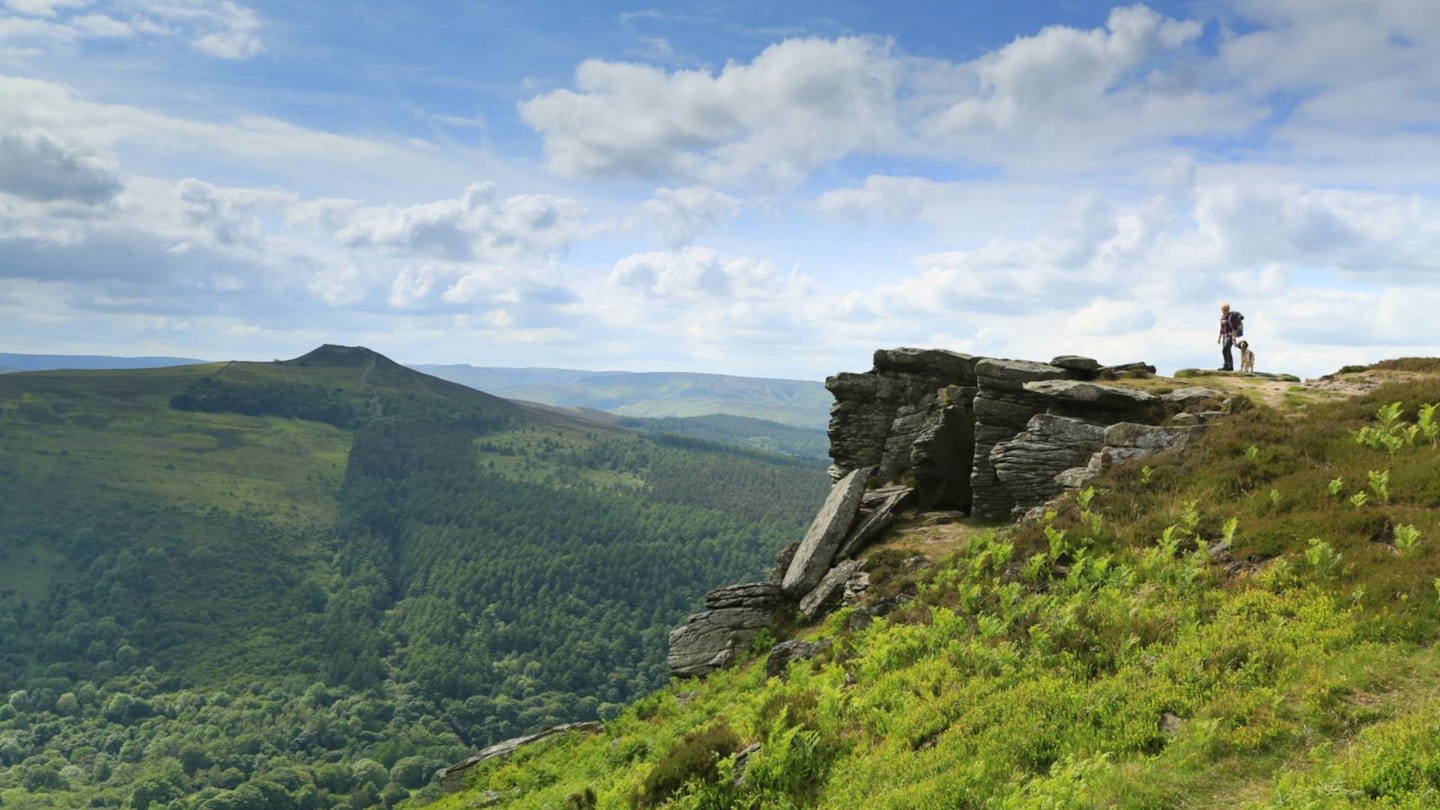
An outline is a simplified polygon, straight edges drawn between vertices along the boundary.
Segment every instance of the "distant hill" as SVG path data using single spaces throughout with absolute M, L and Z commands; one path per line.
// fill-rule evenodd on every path
M 682 437 L 742 446 L 758 450 L 822 461 L 829 460 L 829 440 L 825 430 L 787 425 L 775 422 L 725 414 L 714 414 L 706 416 L 648 418 L 638 417 L 619 417 L 615 424 L 669 437 Z
M 657 418 L 668 417 L 692 417 L 722 414 L 752 418 L 812 429 L 825 429 L 832 398 L 821 382 L 678 372 L 600 372 L 547 368 L 514 368 L 419 364 L 411 368 L 503 397 L 564 407 L 593 409 L 624 416 Z
M 38 371 L 68 369 L 79 370 L 107 370 L 153 368 L 199 364 L 209 361 L 191 358 L 153 356 L 129 357 L 86 355 L 55 355 L 0 353 L 0 373 L 19 371 Z

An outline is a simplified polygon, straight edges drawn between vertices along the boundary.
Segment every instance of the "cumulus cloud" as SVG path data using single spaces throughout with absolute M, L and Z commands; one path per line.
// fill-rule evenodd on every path
M 525 260 L 562 253 L 586 231 L 583 220 L 588 211 L 582 204 L 567 198 L 529 194 L 498 200 L 493 183 L 479 183 L 470 185 L 459 198 L 403 207 L 357 208 L 349 215 L 349 223 L 335 233 L 336 242 L 346 247 L 377 247 L 392 251 L 420 254 L 456 262 Z
M 510 305 L 517 323 L 534 319 L 526 310 L 554 309 L 575 302 L 574 294 L 555 278 L 555 258 L 583 230 L 577 218 L 584 212 L 574 201 L 533 194 L 499 198 L 490 184 L 474 184 L 460 198 L 406 207 L 372 207 L 346 200 L 306 200 L 288 191 L 222 187 L 191 178 L 177 182 L 136 180 L 113 200 L 116 216 L 87 219 L 0 206 L 0 278 L 73 284 L 71 306 L 106 311 L 148 312 L 166 316 L 202 317 L 208 312 L 248 311 L 254 318 L 305 324 L 318 312 L 377 313 L 398 310 L 425 315 Z M 456 261 L 457 252 L 472 260 Z
M 679 248 L 689 244 L 700 234 L 729 223 L 738 215 L 743 205 L 742 200 L 706 187 L 693 186 L 676 189 L 662 187 L 656 190 L 651 199 L 642 204 L 641 210 L 661 232 L 669 247 Z
M 650 342 L 660 337 L 667 352 L 680 350 L 693 356 L 710 357 L 718 352 L 772 351 L 775 345 L 797 346 L 810 342 L 809 334 L 817 338 L 829 314 L 826 291 L 810 277 L 780 271 L 769 260 L 726 254 L 700 246 L 678 250 L 633 254 L 617 261 L 606 280 L 605 289 L 592 290 L 583 308 L 611 328 Z
M 1440 206 L 1419 196 L 1297 186 L 1247 186 L 1227 185 L 1201 190 L 1196 205 L 1197 237 L 1214 246 L 1222 258 L 1233 265 L 1254 266 L 1273 263 L 1332 268 L 1362 279 L 1409 284 L 1419 282 L 1440 283 L 1435 273 L 1440 270 Z
M 1155 89 L 1133 73 L 1163 51 L 1176 49 L 1199 36 L 1202 27 L 1196 22 L 1168 20 L 1143 5 L 1113 10 L 1105 28 L 1086 31 L 1060 26 L 1047 27 L 1036 35 L 1022 38 L 963 67 L 961 74 L 968 78 L 968 92 L 934 116 L 926 128 L 938 134 L 976 131 L 1017 131 L 1059 126 L 1081 119 L 1114 113 L 1118 96 L 1126 95 L 1135 83 L 1135 90 Z
M 1198 21 L 1168 19 L 1145 6 L 1113 9 L 1104 28 L 1085 30 L 1054 25 L 965 64 L 930 61 L 915 72 L 915 132 L 923 154 L 954 157 L 1026 171 L 1071 172 L 1081 168 L 1133 166 L 1149 152 L 1152 160 L 1170 160 L 1178 152 L 1165 138 L 1232 136 L 1244 133 L 1267 116 L 1266 106 L 1210 74 L 1207 59 L 1192 48 L 1204 29 Z
M 1074 161 L 1133 157 L 1135 146 L 1162 137 L 1242 133 L 1266 116 L 1266 107 L 1212 75 L 1194 46 L 1204 30 L 1201 22 L 1164 17 L 1143 5 L 1113 9 L 1104 28 L 1089 30 L 1054 25 L 967 63 L 897 54 L 890 43 L 870 38 L 795 39 L 769 47 L 748 64 L 729 63 L 718 72 L 664 69 L 647 65 L 589 60 L 576 71 L 575 88 L 552 91 L 520 105 L 523 118 L 544 137 L 549 166 L 560 174 L 698 179 L 723 184 L 763 181 L 792 185 L 823 164 L 859 154 L 924 155 L 983 165 L 1075 170 Z
M 717 73 L 701 70 L 666 71 L 647 65 L 588 60 L 577 69 L 574 90 L 557 90 L 524 102 L 519 109 L 525 121 L 543 135 L 549 167 L 562 174 L 652 178 L 681 177 L 721 184 L 751 179 L 791 184 L 816 166 L 855 151 L 877 148 L 893 130 L 897 69 L 885 43 L 864 37 L 834 40 L 796 39 L 769 46 L 749 64 L 729 63 Z
M 123 187 L 116 167 L 112 162 L 69 148 L 45 131 L 33 131 L 25 133 L 0 134 L 0 194 L 9 194 L 33 201 L 44 202 L 68 201 L 88 205 L 98 205 L 110 202 Z
M 865 178 L 861 186 L 833 189 L 822 193 L 815 201 L 815 208 L 823 213 L 850 218 L 866 219 L 876 217 L 892 223 L 902 223 L 917 219 L 931 206 L 938 201 L 952 196 L 956 185 L 919 177 L 897 177 L 872 175 Z
M 1048 353 L 1080 352 L 1182 365 L 1211 365 L 1217 305 L 1227 299 L 1247 313 L 1247 332 L 1265 348 L 1268 366 L 1312 375 L 1329 371 L 1345 363 L 1436 347 L 1427 308 L 1440 297 L 1440 207 L 1416 195 L 1259 183 L 1215 182 L 1182 167 L 1171 176 L 1158 179 L 1154 197 L 1127 202 L 1091 193 L 1080 195 L 1058 220 L 1029 238 L 992 239 L 976 247 L 924 255 L 914 259 L 915 272 L 860 293 L 850 318 L 904 333 L 937 335 L 961 351 L 1040 357 Z
M 222 245 L 255 245 L 261 242 L 266 233 L 261 218 L 266 209 L 283 210 L 298 202 L 295 195 L 278 191 L 222 188 L 192 178 L 179 181 L 174 190 L 183 207 L 185 221 L 215 243 Z
M 181 3 L 154 3 L 131 0 L 8 0 L 2 5 L 12 13 L 0 19 L 0 41 L 24 47 L 76 48 L 93 39 L 180 38 L 199 51 L 221 59 L 246 59 L 262 51 L 263 45 L 259 37 L 261 20 L 253 10 L 230 0 L 197 0 Z
M 1264 134 L 1276 148 L 1265 157 L 1297 168 L 1311 180 L 1322 171 L 1339 182 L 1356 185 L 1397 184 L 1417 185 L 1440 180 L 1440 141 L 1433 136 L 1434 110 L 1440 102 L 1440 18 L 1430 4 L 1405 0 L 1379 0 L 1363 3 L 1346 0 L 1234 0 L 1234 12 L 1241 19 L 1240 31 L 1226 31 L 1214 67 L 1239 89 L 1274 107 Z
M 652 252 L 628 256 L 617 262 L 609 277 L 612 285 L 648 298 L 677 300 L 759 298 L 777 290 L 780 275 L 770 263 L 742 257 L 726 256 L 712 249 L 691 247 L 680 251 Z

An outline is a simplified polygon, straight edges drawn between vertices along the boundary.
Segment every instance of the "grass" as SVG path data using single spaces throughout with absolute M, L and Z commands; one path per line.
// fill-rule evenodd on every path
M 315 525 L 334 522 L 334 497 L 343 476 L 350 434 L 318 423 L 268 417 L 180 412 L 166 407 L 170 395 L 198 377 L 218 372 L 224 363 L 127 372 L 48 372 L 9 376 L 0 382 L 0 453 L 34 479 L 65 480 L 65 486 L 86 490 L 98 497 L 146 496 L 195 509 L 233 511 L 264 509 L 282 520 Z
M 1249 807 L 1434 806 L 1440 798 L 1440 648 L 1440 450 L 1425 441 L 1386 451 L 1355 440 L 1389 403 L 1401 402 L 1401 422 L 1415 422 L 1422 405 L 1440 401 L 1440 361 L 1408 359 L 1369 369 L 1390 382 L 1360 396 L 1336 398 L 1271 383 L 1261 406 L 1212 424 L 1204 441 L 1181 456 L 1116 469 L 1040 524 L 994 530 L 969 525 L 899 526 L 871 556 L 893 577 L 910 577 L 915 600 L 885 619 L 853 632 L 844 608 L 806 635 L 831 639 L 833 652 L 767 682 L 758 660 L 695 682 L 678 683 L 633 705 L 596 737 L 564 739 L 476 775 L 475 790 L 502 790 L 504 807 L 556 807 L 583 790 L 592 791 L 600 808 L 647 805 L 646 778 L 690 736 L 723 723 L 743 744 L 760 742 L 739 785 L 734 756 L 659 802 L 665 807 Z M 918 550 L 939 563 L 915 574 L 891 563 Z M 471 792 L 441 800 L 441 810 L 470 806 Z

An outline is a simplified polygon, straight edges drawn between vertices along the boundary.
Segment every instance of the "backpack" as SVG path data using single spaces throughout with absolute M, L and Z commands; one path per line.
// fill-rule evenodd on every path
M 1232 337 L 1243 337 L 1244 333 L 1244 315 L 1238 311 L 1232 311 L 1229 314 L 1229 323 Z

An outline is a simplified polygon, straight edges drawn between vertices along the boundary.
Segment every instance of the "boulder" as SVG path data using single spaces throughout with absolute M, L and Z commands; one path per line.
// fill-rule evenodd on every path
M 1166 452 L 1183 450 L 1192 439 L 1205 431 L 1204 425 L 1193 425 L 1157 426 L 1128 423 L 1121 423 L 1107 427 L 1105 447 L 1091 463 L 1091 468 L 1098 472 L 1119 464 L 1151 457 Z
M 1154 376 L 1157 370 L 1155 366 L 1142 362 L 1132 362 L 1113 366 L 1104 367 L 1100 373 L 1115 376 Z
M 1197 408 L 1201 408 L 1220 401 L 1227 395 L 1223 392 L 1201 386 L 1190 386 L 1160 395 L 1160 399 L 1168 406 L 1178 411 L 1189 412 Z
M 814 589 L 804 596 L 800 602 L 799 609 L 806 621 L 812 621 L 823 609 L 840 600 L 844 585 L 859 568 L 859 563 L 855 560 L 844 560 L 828 571 Z
M 864 517 L 852 528 L 836 553 L 836 559 L 843 560 L 853 557 L 892 523 L 899 508 L 913 492 L 907 488 L 901 488 L 894 491 L 883 501 L 873 507 L 869 514 Z
M 767 678 L 777 677 L 783 674 L 792 662 L 811 659 L 831 649 L 831 642 L 825 638 L 817 641 L 788 640 L 774 646 L 767 657 L 765 667 Z
M 523 746 L 559 734 L 579 731 L 596 734 L 602 730 L 601 724 L 593 721 L 578 722 L 551 726 L 536 733 L 506 740 L 487 747 L 476 754 L 460 762 L 437 771 L 436 779 L 443 793 L 453 793 L 463 789 L 466 775 L 474 766 L 491 759 L 507 757 Z
M 769 609 L 779 609 L 785 605 L 787 601 L 778 585 L 768 582 L 758 582 L 733 585 L 711 590 L 704 597 L 705 606 L 709 609 L 713 610 L 742 607 Z
M 771 582 L 759 582 L 733 585 L 712 590 L 705 595 L 706 611 L 691 615 L 682 626 L 670 632 L 667 661 L 672 677 L 695 677 L 726 666 L 738 655 L 744 653 L 760 630 L 775 624 L 788 613 L 793 603 L 785 597 L 779 585 Z
M 1157 398 L 1149 393 L 1134 389 L 1073 380 L 1042 380 L 1024 384 L 1024 390 L 1047 397 L 1062 408 L 1070 407 L 1096 411 L 1124 413 L 1143 412 L 1154 410 L 1158 403 Z
M 1056 478 L 1069 469 L 1085 465 L 1091 457 L 1105 447 L 1106 429 L 1078 419 L 1041 413 L 1032 418 L 1026 430 L 1010 440 L 996 445 L 991 454 L 991 461 L 999 483 L 1005 490 L 1012 505 L 1010 510 L 1022 512 L 1044 503 L 1059 494 L 1065 488 Z
M 799 548 L 799 543 L 793 541 L 784 547 L 775 555 L 775 563 L 768 581 L 777 586 L 781 584 L 790 564 Z
M 985 358 L 976 363 L 975 372 L 977 383 L 983 395 L 985 389 L 1008 390 L 1018 391 L 1023 389 L 1024 383 L 1049 379 L 1062 379 L 1068 375 L 1065 369 L 1039 362 Z
M 829 569 L 835 554 L 855 519 L 871 468 L 855 469 L 835 484 L 807 532 L 787 570 L 781 584 L 785 594 L 795 597 L 811 591 Z
M 976 365 L 982 358 L 946 350 L 902 347 L 893 349 L 883 349 L 875 351 L 873 357 L 873 368 L 880 373 L 902 373 L 943 379 L 960 384 L 974 384 Z
M 760 630 L 775 625 L 781 617 L 779 611 L 765 607 L 732 607 L 705 611 L 690 616 L 682 626 L 670 631 L 667 664 L 672 677 L 697 677 L 727 666 L 747 651 Z
M 853 631 L 859 631 L 870 625 L 874 618 L 885 616 L 892 612 L 900 605 L 901 601 L 899 597 L 889 597 L 877 601 L 870 605 L 857 608 L 850 616 L 847 623 L 847 628 Z
M 869 590 L 871 583 L 869 573 L 862 571 L 857 571 L 846 581 L 841 601 L 846 605 L 856 605 L 861 601 Z
M 1049 365 L 1064 369 L 1073 373 L 1080 379 L 1093 379 L 1099 374 L 1102 367 L 1099 362 L 1091 358 L 1074 355 L 1064 355 L 1056 357 L 1050 361 Z
M 1182 449 L 1189 441 L 1203 432 L 1203 427 L 1183 426 L 1159 426 L 1129 423 L 1118 423 L 1108 427 L 1105 432 L 1105 443 L 1107 447 L 1163 450 L 1170 449 Z
M 980 432 L 982 427 L 998 427 L 1009 428 L 1012 434 L 1024 429 L 1032 416 L 1045 411 L 1049 403 L 1043 395 L 1024 391 L 1020 388 L 1014 391 L 1004 390 L 992 391 L 983 389 L 974 399 L 973 408 L 977 424 L 976 441 L 980 441 Z
M 874 352 L 874 369 L 863 374 L 841 373 L 826 379 L 826 386 L 835 398 L 829 426 L 830 454 L 835 463 L 832 474 L 837 478 L 854 469 L 865 466 L 875 467 L 874 476 L 878 482 L 898 481 L 908 472 L 912 442 L 930 424 L 932 412 L 944 407 L 962 406 L 969 403 L 939 398 L 938 392 L 947 388 L 974 391 L 976 357 L 946 351 L 899 348 Z

